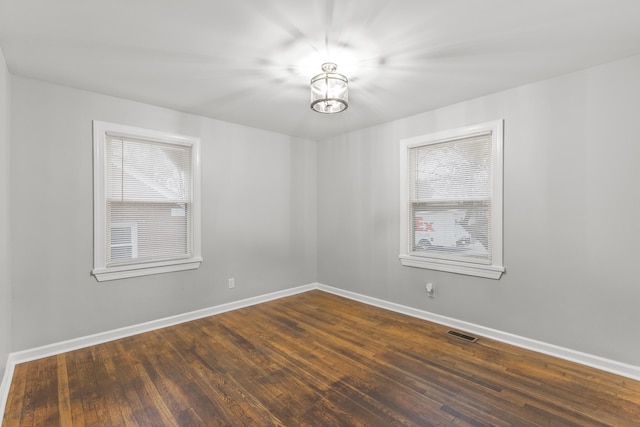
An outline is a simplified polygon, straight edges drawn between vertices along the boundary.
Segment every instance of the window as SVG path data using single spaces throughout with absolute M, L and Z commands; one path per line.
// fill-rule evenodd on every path
M 401 241 L 400 258 L 402 265 L 498 279 L 504 271 L 502 259 L 502 168 L 503 120 L 491 122 L 424 136 L 401 140 Z
M 202 260 L 200 253 L 200 194 L 199 139 L 103 122 L 94 121 L 94 268 L 92 273 L 101 281 L 198 268 Z

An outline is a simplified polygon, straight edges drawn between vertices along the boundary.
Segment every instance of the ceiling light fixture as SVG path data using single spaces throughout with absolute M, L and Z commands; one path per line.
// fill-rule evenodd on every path
M 342 74 L 336 73 L 337 67 L 336 63 L 324 63 L 322 66 L 323 73 L 315 76 L 311 80 L 311 108 L 316 112 L 329 114 L 341 112 L 348 108 L 348 79 Z

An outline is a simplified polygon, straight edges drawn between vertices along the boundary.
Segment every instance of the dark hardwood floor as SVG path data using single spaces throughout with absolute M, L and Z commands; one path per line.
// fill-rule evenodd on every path
M 369 306 L 319 291 L 315 291 L 23 364 L 16 366 L 2 426 L 428 426 L 640 426 L 640 382 L 482 338 L 472 344 L 447 335 L 446 327 Z

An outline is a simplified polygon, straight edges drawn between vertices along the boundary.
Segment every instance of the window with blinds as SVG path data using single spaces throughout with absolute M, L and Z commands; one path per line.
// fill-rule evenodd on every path
M 94 199 L 96 219 L 94 236 L 96 240 L 94 274 L 99 280 L 105 280 L 195 268 L 200 265 L 199 229 L 199 139 L 94 121 L 94 174 L 95 192 Z
M 402 147 L 402 181 L 403 205 L 401 209 L 403 218 L 402 245 L 400 257 L 404 265 L 496 278 L 504 271 L 502 261 L 502 120 L 442 133 L 403 140 Z

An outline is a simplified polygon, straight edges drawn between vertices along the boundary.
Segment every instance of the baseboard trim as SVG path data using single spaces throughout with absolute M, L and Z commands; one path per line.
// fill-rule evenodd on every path
M 640 366 L 631 365 L 539 341 L 448 317 L 409 307 L 399 304 L 336 288 L 318 283 L 318 289 L 330 293 L 370 305 L 418 318 L 465 331 L 519 347 L 567 360 L 626 377 L 640 382 Z
M 0 417 L 4 414 L 5 408 L 14 371 L 17 364 L 26 362 L 75 350 L 190 321 L 310 291 L 316 289 L 374 306 L 462 330 L 519 347 L 546 354 L 640 381 L 640 367 L 619 362 L 523 337 L 418 309 L 318 283 L 301 286 L 241 300 L 127 327 L 13 353 L 9 355 L 0 388 Z
M 6 404 L 14 371 L 15 366 L 15 362 L 12 362 L 11 355 L 9 355 L 4 372 L 4 375 L 0 384 L 0 426 L 3 420 L 5 409 Z

